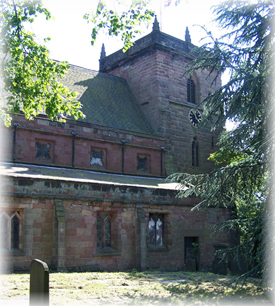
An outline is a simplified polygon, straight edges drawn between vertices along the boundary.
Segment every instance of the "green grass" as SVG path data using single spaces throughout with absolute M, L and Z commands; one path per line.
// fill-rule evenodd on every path
M 109 273 L 105 272 L 85 273 L 50 273 L 50 305 L 138 305 L 222 305 L 225 301 L 231 305 L 235 305 L 240 302 L 246 301 L 255 305 L 270 304 L 269 295 L 272 291 L 272 287 L 261 287 L 259 279 L 249 279 L 247 283 L 243 286 L 232 283 L 234 278 L 230 276 L 222 276 L 209 273 L 203 273 L 199 272 L 195 273 L 181 272 L 167 273 L 156 271 L 139 272 L 135 270 L 127 273 L 125 272 Z M 28 305 L 29 291 L 29 274 L 8 274 L 1 275 L 2 285 L 1 301 L 20 301 L 20 305 Z

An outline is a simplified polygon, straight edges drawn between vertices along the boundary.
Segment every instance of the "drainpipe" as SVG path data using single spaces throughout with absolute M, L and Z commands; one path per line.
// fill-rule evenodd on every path
M 163 145 L 161 148 L 160 146 L 161 152 L 161 168 L 160 166 L 161 170 L 161 176 L 163 176 L 163 158 L 164 150 L 166 149 Z
M 72 168 L 74 168 L 74 164 L 75 150 L 75 137 L 78 136 L 78 133 L 74 131 L 71 132 L 71 133 L 73 137 L 72 144 Z
M 20 126 L 19 123 L 13 123 L 14 128 L 13 143 L 13 152 L 12 154 L 13 162 L 15 162 L 16 156 L 16 140 L 17 128 Z
M 122 146 L 122 172 L 124 175 L 124 160 L 125 146 L 127 144 L 127 140 L 121 140 Z

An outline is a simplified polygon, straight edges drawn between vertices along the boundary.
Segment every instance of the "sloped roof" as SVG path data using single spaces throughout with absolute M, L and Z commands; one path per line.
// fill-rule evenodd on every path
M 75 91 L 80 94 L 76 97 L 83 105 L 82 110 L 86 117 L 83 121 L 83 119 L 79 120 L 93 124 L 101 125 L 140 133 L 151 134 L 151 130 L 149 125 L 135 97 L 131 91 L 126 80 L 122 78 L 91 70 L 75 66 L 70 66 L 70 70 L 62 81 L 63 84 L 68 87 L 71 91 Z
M 62 181 L 82 183 L 104 184 L 118 186 L 132 186 L 144 188 L 163 189 L 174 191 L 178 190 L 178 183 L 171 183 L 162 178 L 155 178 L 138 176 L 134 176 L 118 174 L 104 173 L 87 170 L 73 169 L 55 167 L 51 167 L 26 164 L 0 163 L 0 172 L 2 176 L 18 178 L 22 178 L 48 180 Z

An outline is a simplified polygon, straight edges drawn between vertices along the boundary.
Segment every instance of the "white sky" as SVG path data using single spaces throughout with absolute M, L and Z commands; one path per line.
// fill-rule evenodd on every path
M 91 45 L 91 40 L 92 24 L 83 19 L 84 14 L 95 11 L 97 6 L 98 0 L 44 0 L 44 4 L 50 11 L 55 20 L 47 20 L 42 15 L 32 26 L 32 30 L 37 36 L 39 42 L 43 44 L 43 39 L 48 36 L 52 39 L 46 45 L 50 51 L 50 57 L 55 60 L 66 61 L 71 64 L 82 67 L 98 71 L 99 69 L 99 61 L 102 43 L 105 43 L 106 56 L 122 48 L 123 44 L 119 38 L 106 35 L 100 35 L 97 40 L 94 46 Z M 214 37 L 219 37 L 220 33 L 215 24 L 211 22 L 214 17 L 211 11 L 211 7 L 218 4 L 221 0 L 182 0 L 178 6 L 174 6 L 173 0 L 169 7 L 162 7 L 162 14 L 160 12 L 160 7 L 164 0 L 151 0 L 151 8 L 155 11 L 158 19 L 161 25 L 161 31 L 185 41 L 185 30 L 188 25 L 191 40 L 194 45 L 199 45 L 203 43 L 199 41 L 205 36 L 205 33 L 198 25 L 204 26 L 214 34 Z M 145 30 L 141 37 L 151 32 L 153 24 Z M 227 76 L 222 77 L 223 82 L 227 80 Z M 113 0 L 105 0 L 108 5 L 108 1 L 114 2 Z M 132 0 L 124 0 L 126 3 Z M 162 23 L 160 22 L 162 16 Z
M 40 43 L 43 43 L 43 39 L 48 36 L 52 39 L 46 45 L 50 51 L 50 57 L 55 60 L 66 61 L 71 64 L 95 70 L 99 70 L 99 61 L 101 46 L 104 42 L 107 56 L 108 55 L 122 48 L 122 42 L 116 37 L 113 38 L 106 35 L 101 35 L 93 47 L 90 42 L 91 40 L 92 24 L 83 19 L 84 14 L 96 10 L 98 0 L 44 0 L 44 4 L 50 11 L 55 20 L 46 21 L 44 17 L 39 18 L 32 26 L 32 31 L 36 34 L 39 39 Z M 218 4 L 219 0 L 181 0 L 181 2 L 177 7 L 172 3 L 169 7 L 165 7 L 162 12 L 162 32 L 166 33 L 184 40 L 185 36 L 185 29 L 187 25 L 191 36 L 192 43 L 196 45 L 200 44 L 199 40 L 205 35 L 199 27 L 193 26 L 194 24 L 207 25 L 213 18 L 210 9 L 212 5 Z M 153 8 L 156 12 L 159 22 L 160 20 L 160 0 L 152 0 L 152 4 Z M 144 32 L 143 36 L 152 31 L 152 25 Z M 217 30 L 213 26 L 209 26 L 212 32 L 219 34 Z

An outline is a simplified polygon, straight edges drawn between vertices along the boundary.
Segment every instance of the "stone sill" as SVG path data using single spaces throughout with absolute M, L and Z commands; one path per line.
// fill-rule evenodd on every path
M 22 256 L 26 254 L 21 250 L 19 249 L 11 249 L 9 250 L 1 250 L 1 255 L 4 256 Z
M 169 252 L 169 249 L 167 247 L 163 246 L 148 246 L 148 252 Z
M 94 257 L 111 256 L 121 256 L 121 252 L 118 251 L 112 248 L 106 248 L 102 249 L 98 249 L 94 255 L 93 255 Z

